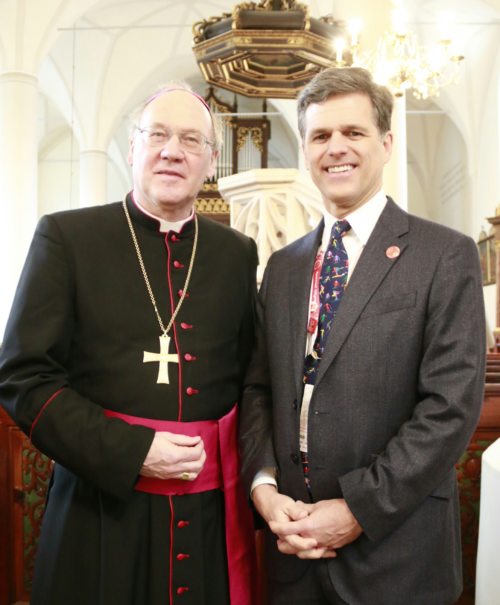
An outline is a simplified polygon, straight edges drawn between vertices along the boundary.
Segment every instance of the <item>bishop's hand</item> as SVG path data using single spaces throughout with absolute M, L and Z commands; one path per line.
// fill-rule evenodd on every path
M 203 468 L 206 458 L 206 454 L 203 441 L 200 436 L 190 436 L 166 432 L 156 432 L 156 433 L 140 472 L 141 476 L 163 479 L 177 479 L 192 480 L 196 479 Z

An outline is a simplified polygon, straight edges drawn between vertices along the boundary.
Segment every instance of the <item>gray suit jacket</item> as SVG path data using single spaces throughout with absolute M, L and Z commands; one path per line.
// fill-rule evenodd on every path
M 454 465 L 466 447 L 478 420 L 483 394 L 485 354 L 485 324 L 481 276 L 474 240 L 445 227 L 406 214 L 390 198 L 353 272 L 338 311 L 320 367 L 310 407 L 308 431 L 310 472 L 314 501 L 343 497 L 365 531 L 358 540 L 340 550 L 338 558 L 328 561 L 332 582 L 343 599 L 353 605 L 441 605 L 453 602 L 461 592 L 461 555 L 458 493 Z M 241 422 L 241 445 L 244 477 L 248 487 L 257 471 L 266 466 L 277 467 L 279 490 L 295 499 L 308 500 L 299 455 L 299 418 L 311 272 L 323 229 L 322 222 L 316 230 L 274 254 L 268 263 L 260 293 L 260 330 L 243 400 Z M 267 552 L 269 573 L 275 580 L 288 581 L 298 578 L 310 563 L 278 553 L 273 536 L 268 531 Z M 385 250 L 394 245 L 401 249 L 398 257 L 389 259 Z

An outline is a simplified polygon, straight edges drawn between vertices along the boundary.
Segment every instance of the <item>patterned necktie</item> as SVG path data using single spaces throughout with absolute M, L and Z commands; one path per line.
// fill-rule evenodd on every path
M 348 256 L 342 241 L 342 235 L 351 228 L 347 220 L 341 220 L 334 223 L 331 233 L 330 241 L 324 257 L 319 282 L 319 312 L 317 334 L 312 353 L 306 356 L 304 367 L 304 383 L 314 385 L 319 364 L 321 360 L 330 330 L 346 285 L 348 274 Z

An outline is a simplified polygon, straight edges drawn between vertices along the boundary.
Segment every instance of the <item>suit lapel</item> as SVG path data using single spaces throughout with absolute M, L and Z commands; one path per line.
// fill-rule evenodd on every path
M 321 240 L 324 223 L 322 219 L 317 228 L 303 238 L 293 257 L 290 258 L 288 301 L 289 308 L 291 343 L 292 347 L 291 356 L 296 383 L 297 397 L 301 397 L 303 385 L 303 371 L 306 343 L 311 281 L 315 259 Z
M 358 318 L 385 277 L 395 263 L 399 262 L 407 245 L 408 215 L 402 210 L 389 198 L 387 203 L 360 257 L 344 294 L 327 342 L 316 380 L 316 385 L 319 383 L 338 353 Z M 400 253 L 396 258 L 389 258 L 385 252 L 392 246 L 398 246 Z

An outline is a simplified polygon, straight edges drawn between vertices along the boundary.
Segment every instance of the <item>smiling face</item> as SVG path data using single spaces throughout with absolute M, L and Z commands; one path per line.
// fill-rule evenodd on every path
M 163 146 L 149 146 L 139 130 L 135 130 L 130 145 L 128 160 L 132 168 L 134 198 L 151 213 L 166 220 L 175 221 L 188 217 L 197 195 L 205 179 L 214 175 L 217 154 L 209 144 L 198 154 L 186 151 L 181 147 L 177 136 L 171 136 Z M 213 140 L 212 123 L 208 110 L 197 97 L 185 90 L 170 90 L 156 97 L 144 108 L 137 125 L 140 128 L 157 128 L 161 130 L 177 133 L 184 131 L 194 131 L 200 133 L 209 140 Z
M 389 161 L 392 147 L 392 132 L 381 134 L 376 125 L 373 108 L 369 97 L 361 93 L 350 93 L 333 96 L 323 102 L 309 105 L 305 113 L 305 130 L 302 144 L 307 166 L 316 185 L 321 192 L 326 209 L 337 218 L 342 218 L 366 202 L 381 189 L 384 165 Z

